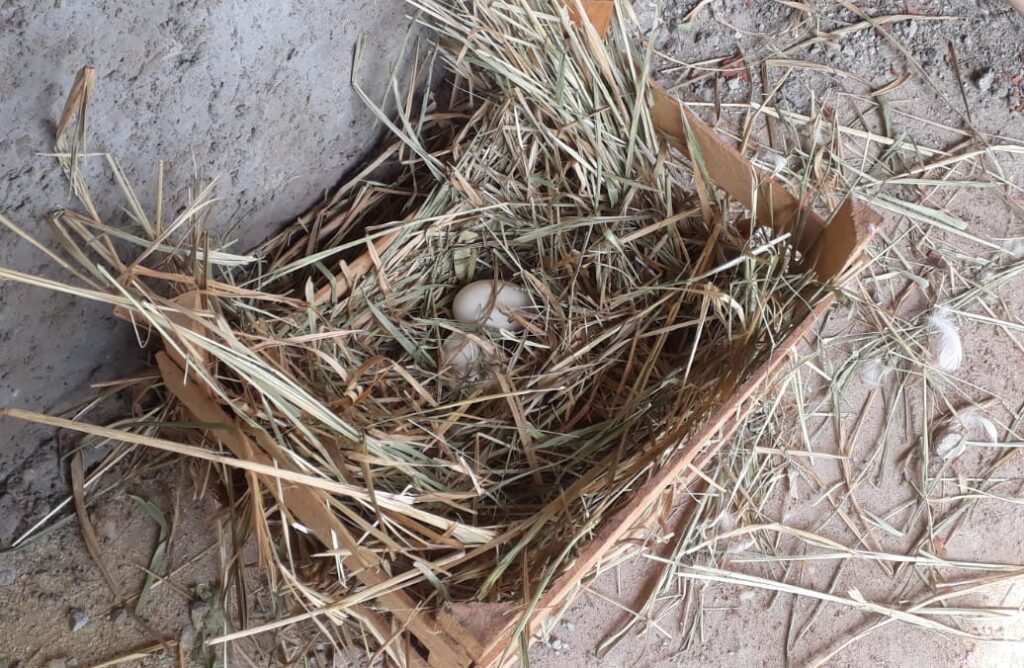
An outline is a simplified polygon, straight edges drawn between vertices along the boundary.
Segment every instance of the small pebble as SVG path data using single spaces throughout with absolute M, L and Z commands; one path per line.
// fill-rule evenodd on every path
M 730 91 L 738 91 L 741 89 L 742 85 L 739 78 L 734 78 L 729 80 L 728 86 Z
M 0 587 L 4 587 L 9 586 L 14 583 L 16 577 L 13 569 L 5 568 L 0 570 Z M 0 664 L 0 668 L 3 668 L 3 664 Z
M 981 92 L 989 92 L 992 88 L 994 82 L 995 76 L 994 72 L 990 69 L 988 69 L 976 74 L 975 83 Z
M 196 632 L 194 628 L 190 626 L 183 628 L 180 634 L 178 642 L 179 647 L 184 651 L 189 652 L 191 651 L 194 645 L 196 637 Z
M 84 628 L 89 622 L 89 616 L 85 613 L 79 610 L 73 610 L 71 614 L 71 632 L 77 632 Z
M 199 600 L 192 603 L 190 609 L 191 618 L 194 620 L 203 618 L 210 612 L 210 605 L 208 602 Z
M 129 616 L 128 612 L 126 608 L 121 607 L 117 609 L 111 613 L 111 622 L 116 625 L 120 625 L 128 621 Z

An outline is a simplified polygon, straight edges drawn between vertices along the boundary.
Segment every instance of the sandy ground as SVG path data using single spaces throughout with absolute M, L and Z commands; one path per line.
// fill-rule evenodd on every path
M 224 579 L 212 500 L 195 498 L 194 486 L 180 484 L 184 469 L 175 466 L 132 482 L 128 489 L 178 517 L 169 555 L 173 575 L 160 585 L 138 619 L 119 614 L 99 571 L 88 557 L 73 520 L 17 552 L 0 553 L 0 663 L 18 667 L 91 665 L 155 643 L 154 635 L 165 635 L 170 647 L 124 665 L 179 665 L 172 643 L 182 637 L 188 647 L 195 635 L 189 613 L 199 608 L 196 585 L 215 585 Z M 814 600 L 725 584 L 710 584 L 689 590 L 704 606 L 695 633 L 687 641 L 680 627 L 678 597 L 666 595 L 646 633 L 631 633 L 605 655 L 595 654 L 602 641 L 626 619 L 655 572 L 655 561 L 639 558 L 602 574 L 588 586 L 547 638 L 531 651 L 532 665 L 548 668 L 632 666 L 766 666 L 805 665 L 879 618 L 844 605 L 823 604 L 801 637 L 796 637 L 815 611 Z M 892 133 L 907 132 L 928 145 L 947 148 L 961 139 L 928 121 L 1024 140 L 1024 116 L 1020 107 L 1024 72 L 1024 22 L 1001 2 L 858 3 L 878 16 L 901 12 L 960 17 L 949 21 L 914 20 L 901 23 L 892 31 L 920 62 L 934 86 L 919 73 L 884 97 L 894 110 Z M 795 12 L 781 3 L 718 2 L 707 5 L 691 25 L 682 20 L 696 2 L 672 3 L 663 9 L 667 27 L 654 37 L 657 47 L 676 60 L 690 63 L 713 57 L 771 52 L 796 41 L 789 32 Z M 796 69 L 779 88 L 780 105 L 798 112 L 828 104 L 845 124 L 855 125 L 854 100 L 899 78 L 907 66 L 903 56 L 870 30 L 839 39 L 835 48 L 802 49 L 785 57 L 827 65 L 842 73 Z M 1024 644 L 1017 642 L 977 642 L 892 623 L 839 653 L 828 666 L 1024 666 Z M 962 324 L 966 361 L 948 391 L 952 400 L 993 398 L 1004 423 L 1021 410 L 1024 395 L 1021 374 L 1024 352 L 1004 333 L 986 325 Z M 120 586 L 128 593 L 140 589 L 159 529 L 135 501 L 121 495 L 100 501 L 93 512 L 102 546 Z M 986 500 L 976 504 L 959 532 L 944 546 L 948 558 L 1020 565 L 1024 519 L 1018 503 Z M 815 561 L 797 566 L 789 579 L 816 591 L 859 592 L 868 600 L 888 601 L 915 576 L 909 569 L 895 578 L 872 561 Z M 904 457 L 916 444 L 914 430 L 900 428 L 888 453 L 879 482 L 861 493 L 860 501 L 868 511 L 898 523 L 900 505 L 912 497 Z M 657 79 L 691 101 L 740 102 L 761 91 L 760 75 L 690 81 L 698 73 L 663 59 L 656 62 Z M 1020 220 L 989 192 L 935 195 L 979 236 L 1001 238 L 1024 235 Z M 795 527 L 815 527 L 826 511 L 809 486 L 797 486 L 796 495 L 783 495 L 767 515 Z M 852 451 L 859 462 L 873 447 L 890 413 L 876 402 Z M 718 566 L 768 575 L 772 568 L 750 562 L 760 554 L 756 544 L 730 554 Z M 850 330 L 850 310 L 839 309 L 809 347 L 822 346 L 829 336 Z M 1001 471 L 1004 497 L 1019 498 L 1024 466 L 1018 461 Z M 1017 278 L 999 291 L 1015 314 L 1024 310 L 1024 279 Z M 845 430 L 861 411 L 867 392 L 863 387 L 844 397 Z M 979 252 L 960 241 L 938 233 L 932 240 L 942 254 Z M 969 478 L 980 465 L 980 455 L 965 455 L 954 463 L 950 478 Z M 848 24 L 852 18 L 821 2 L 818 30 L 830 31 L 838 14 Z M 972 604 L 1021 606 L 1022 593 L 1010 589 L 997 601 L 979 598 Z M 835 452 L 838 439 L 826 429 L 813 439 L 816 452 Z M 881 535 L 882 547 L 891 552 L 906 551 L 910 536 Z M 848 544 L 852 537 L 840 522 L 830 521 L 820 532 Z M 826 482 L 840 479 L 836 467 L 814 463 L 813 468 Z M 1024 637 L 1024 619 L 991 630 Z M 6 490 L 39 484 L 18 475 L 8 480 Z M 1021 166 L 1007 165 L 1009 179 L 1024 184 Z M 786 68 L 769 68 L 769 87 L 776 85 Z M 895 234 L 904 222 L 890 215 L 885 230 Z M 655 7 L 645 1 L 636 7 L 648 21 Z M 963 83 L 964 99 L 949 54 L 952 47 Z M 726 113 L 719 121 L 724 130 L 736 126 Z M 230 665 L 249 665 L 244 656 L 234 655 Z M 871 111 L 867 123 L 881 122 Z

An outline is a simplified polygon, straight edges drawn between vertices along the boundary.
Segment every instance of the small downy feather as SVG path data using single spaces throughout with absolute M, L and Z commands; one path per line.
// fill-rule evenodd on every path
M 958 369 L 963 361 L 963 348 L 958 330 L 947 310 L 940 307 L 928 317 L 929 322 L 938 332 L 938 338 L 934 348 L 934 354 L 938 368 L 942 371 L 950 372 Z
M 996 442 L 998 439 L 998 430 L 994 422 L 985 416 L 973 410 L 967 410 L 959 413 L 958 418 L 960 422 L 968 432 L 983 430 L 989 442 Z
M 865 384 L 871 387 L 878 386 L 888 370 L 888 368 L 879 357 L 872 357 L 862 364 L 861 371 L 861 377 Z
M 998 438 L 998 430 L 994 422 L 987 417 L 974 410 L 969 409 L 957 413 L 955 423 L 950 418 L 946 418 L 946 425 L 939 429 L 934 436 L 933 440 L 936 453 L 941 459 L 949 459 L 959 455 L 963 449 L 961 446 L 971 432 L 977 433 L 983 431 L 988 441 L 995 442 Z
M 1002 245 L 1006 253 L 1015 259 L 1024 256 L 1024 238 L 1008 238 L 1003 240 L 1002 241 Z
M 733 553 L 746 552 L 755 546 L 755 542 L 753 538 L 747 538 L 734 541 L 726 550 L 729 553 Z
M 934 445 L 936 453 L 943 460 L 949 459 L 959 452 L 959 447 L 964 438 L 963 434 L 954 429 L 945 429 L 937 434 L 934 438 Z
M 738 524 L 738 520 L 735 514 L 734 514 L 728 510 L 723 510 L 718 516 L 715 523 L 718 525 L 723 532 L 728 532 L 735 528 Z

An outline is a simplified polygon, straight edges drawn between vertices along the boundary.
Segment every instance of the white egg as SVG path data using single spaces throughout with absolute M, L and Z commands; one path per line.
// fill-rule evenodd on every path
M 529 294 L 519 286 L 505 281 L 479 280 L 471 283 L 462 288 L 456 296 L 453 305 L 454 316 L 459 322 L 471 326 L 483 326 L 512 330 L 521 329 L 521 325 L 510 319 L 509 314 L 520 312 L 532 304 Z
M 473 382 L 482 376 L 484 369 L 484 354 L 480 345 L 475 341 L 458 332 L 452 332 L 442 344 L 439 353 L 439 368 L 441 372 L 465 382 Z

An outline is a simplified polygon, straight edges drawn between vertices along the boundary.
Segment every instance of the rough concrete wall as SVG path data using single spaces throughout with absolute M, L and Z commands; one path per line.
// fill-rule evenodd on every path
M 155 203 L 157 161 L 166 160 L 166 207 L 179 203 L 196 166 L 206 177 L 218 177 L 220 202 L 214 217 L 214 230 L 223 232 L 237 222 L 238 249 L 250 248 L 276 226 L 314 204 L 373 143 L 379 127 L 349 85 L 355 41 L 366 35 L 361 81 L 372 98 L 381 99 L 389 70 L 406 38 L 407 8 L 401 0 L 238 0 L 142 1 L 131 3 L 99 0 L 6 0 L 0 10 L 0 212 L 49 243 L 43 215 L 68 201 L 67 187 L 53 160 L 37 154 L 51 149 L 53 128 L 78 67 L 92 63 L 99 79 L 90 111 L 89 150 L 115 153 L 143 203 Z M 114 378 L 138 368 L 142 356 L 130 327 L 112 318 L 107 307 L 22 286 L 0 283 L 0 403 L 47 411 L 60 410 L 89 394 L 89 383 Z M 43 431 L 7 419 L 0 422 L 0 546 L 7 544 L 17 528 L 43 511 L 49 492 L 60 487 L 56 446 Z M 5 230 L 0 230 L 0 265 L 66 280 L 45 258 Z M 126 224 L 119 208 L 125 203 L 99 157 L 89 167 L 94 198 L 107 221 Z

